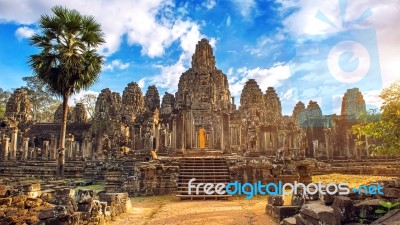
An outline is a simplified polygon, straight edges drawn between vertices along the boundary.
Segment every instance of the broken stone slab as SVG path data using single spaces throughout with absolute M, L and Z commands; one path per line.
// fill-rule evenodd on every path
M 311 203 L 303 205 L 303 206 L 300 210 L 300 215 L 305 219 L 313 224 L 318 225 L 324 224 L 327 225 L 340 225 L 340 218 L 334 214 L 333 210 L 331 207 L 327 206 L 322 202 L 311 202 Z
M 88 203 L 94 200 L 95 196 L 96 196 L 96 192 L 94 190 L 78 189 L 78 192 L 77 190 L 76 195 L 77 203 Z
M 280 223 L 280 225 L 296 225 L 296 219 L 293 215 L 292 217 L 290 217 L 283 219 Z
M 295 215 L 295 217 L 296 225 L 314 225 L 314 223 L 310 222 L 302 217 L 300 214 L 299 214 Z
M 388 212 L 383 216 L 378 219 L 372 223 L 371 224 L 391 225 L 393 225 L 400 224 L 400 209 L 393 209 L 395 210 L 391 210 Z
M 282 195 L 268 195 L 267 200 L 268 200 L 268 204 L 275 206 L 281 206 L 285 203 L 284 202 Z
M 68 196 L 72 198 L 73 198 L 75 194 L 75 190 L 72 188 L 59 188 L 61 189 L 57 189 L 55 190 L 55 194 L 57 197 L 60 196 L 64 197 Z
M 40 220 L 46 220 L 44 219 L 54 218 L 55 216 L 55 214 L 57 210 L 56 211 L 56 206 L 48 206 L 44 208 L 43 208 L 39 210 L 38 209 L 38 214 L 37 214 Z
M 353 207 L 353 202 L 349 197 L 343 196 L 336 196 L 334 202 L 331 207 L 332 207 L 333 210 L 335 215 L 340 218 L 341 223 L 350 221 L 354 216 Z
M 374 212 L 378 209 L 385 210 L 383 206 L 381 205 L 380 204 L 381 199 L 373 199 L 371 200 L 366 200 L 356 204 L 355 203 L 353 209 L 355 213 L 355 214 L 358 218 L 365 219 L 376 219 L 380 217 L 382 215 Z

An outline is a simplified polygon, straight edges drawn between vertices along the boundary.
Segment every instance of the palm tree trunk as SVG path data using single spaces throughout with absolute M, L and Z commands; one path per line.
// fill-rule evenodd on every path
M 65 147 L 66 127 L 67 123 L 68 107 L 68 95 L 64 95 L 63 98 L 63 110 L 62 123 L 60 141 L 60 147 L 58 150 L 58 155 L 57 172 L 57 176 L 59 179 L 63 179 L 64 177 L 65 154 Z

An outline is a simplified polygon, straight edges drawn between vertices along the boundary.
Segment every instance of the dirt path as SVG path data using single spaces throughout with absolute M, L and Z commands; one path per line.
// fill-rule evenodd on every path
M 265 198 L 254 198 L 250 200 L 246 200 L 243 198 L 238 198 L 225 201 L 208 200 L 188 201 L 181 201 L 173 196 L 169 195 L 167 196 L 161 196 L 142 198 L 132 198 L 132 211 L 123 215 L 117 220 L 110 224 L 114 225 L 128 225 L 132 224 L 139 225 L 201 225 L 205 224 L 210 225 L 240 225 L 244 224 L 253 225 L 273 225 L 278 224 L 265 214 L 265 206 L 266 202 Z

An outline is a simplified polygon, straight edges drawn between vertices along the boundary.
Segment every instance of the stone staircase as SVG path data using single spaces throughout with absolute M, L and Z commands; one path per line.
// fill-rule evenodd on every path
M 192 200 L 195 199 L 226 199 L 231 196 L 226 194 L 220 195 L 215 193 L 211 195 L 206 195 L 204 192 L 204 185 L 201 187 L 198 195 L 196 195 L 196 191 L 193 187 L 189 196 L 188 189 L 188 182 L 193 178 L 197 179 L 191 184 L 194 185 L 201 183 L 211 183 L 215 185 L 218 183 L 224 183 L 226 184 L 230 182 L 229 176 L 229 172 L 226 160 L 224 158 L 216 157 L 184 157 L 180 159 L 180 173 L 178 179 L 178 187 L 176 196 L 183 200 L 188 199 Z

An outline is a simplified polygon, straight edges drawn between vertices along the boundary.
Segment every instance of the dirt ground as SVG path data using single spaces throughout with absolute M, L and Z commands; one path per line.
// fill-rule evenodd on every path
M 185 224 L 194 225 L 246 225 L 276 225 L 277 223 L 265 213 L 266 197 L 255 197 L 249 201 L 244 198 L 234 197 L 228 200 L 195 200 L 191 201 L 187 200 L 182 201 L 172 195 L 164 195 L 166 196 L 144 197 L 131 198 L 132 208 L 131 212 L 124 214 L 111 224 L 116 225 L 187 225 Z

